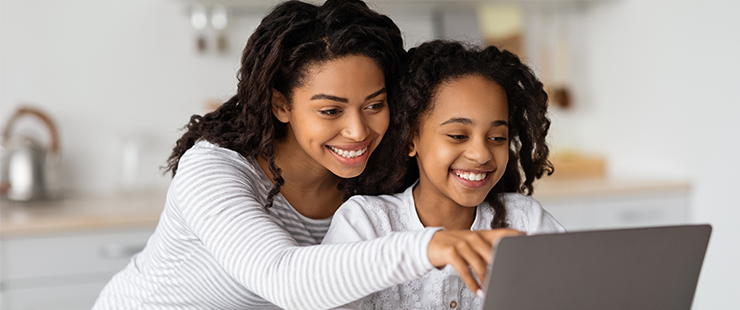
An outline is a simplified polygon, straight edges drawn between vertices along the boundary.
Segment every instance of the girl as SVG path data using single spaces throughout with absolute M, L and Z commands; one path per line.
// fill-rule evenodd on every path
M 529 233 L 563 232 L 564 228 L 531 197 L 534 180 L 552 171 L 545 139 L 550 123 L 547 117 L 547 98 L 542 85 L 528 68 L 513 54 L 490 47 L 483 50 L 467 49 L 455 42 L 433 41 L 410 50 L 411 63 L 408 71 L 401 81 L 401 99 L 396 126 L 405 140 L 395 147 L 406 150 L 410 159 L 404 192 L 389 196 L 353 196 L 337 211 L 323 244 L 340 243 L 378 238 L 400 231 L 434 227 L 475 230 L 509 227 Z M 345 307 L 369 309 L 441 309 L 446 308 L 479 309 L 482 301 L 462 285 L 459 276 L 449 267 L 429 272 L 423 277 L 373 294 Z
M 343 245 L 317 246 L 328 229 L 333 214 L 345 198 L 361 189 L 371 193 L 389 191 L 380 178 L 392 174 L 387 162 L 392 149 L 385 146 L 388 127 L 399 71 L 405 59 L 400 30 L 389 18 L 372 11 L 362 2 L 331 0 L 320 6 L 294 1 L 282 3 L 266 16 L 249 39 L 243 54 L 237 94 L 212 113 L 192 117 L 184 135 L 178 140 L 168 164 L 174 176 L 160 221 L 148 244 L 103 290 L 93 309 L 273 309 L 318 309 L 338 306 L 379 290 L 419 277 L 428 271 L 454 262 L 462 273 L 485 269 L 494 238 L 514 232 L 503 230 L 474 233 L 467 231 L 442 231 L 438 228 L 421 229 L 367 242 Z M 473 281 L 469 283 L 474 290 L 480 285 Z

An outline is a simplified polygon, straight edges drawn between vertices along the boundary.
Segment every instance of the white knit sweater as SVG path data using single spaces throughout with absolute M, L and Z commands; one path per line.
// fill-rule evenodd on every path
M 403 231 L 415 230 L 424 228 L 417 214 L 413 196 L 413 185 L 404 192 L 395 195 L 371 196 L 354 196 L 342 205 L 335 215 L 330 228 L 324 239 L 322 244 L 335 244 L 373 239 L 391 235 Z M 442 269 L 430 271 L 421 278 L 409 281 L 370 295 L 359 301 L 344 305 L 338 309 L 480 309 L 482 300 L 469 290 L 452 266 L 447 266 Z M 564 228 L 531 197 L 514 193 L 507 193 L 502 196 L 507 213 L 507 220 L 511 228 L 532 234 L 565 232 Z M 476 216 L 470 230 L 489 230 L 494 214 L 493 208 L 485 202 L 476 207 Z

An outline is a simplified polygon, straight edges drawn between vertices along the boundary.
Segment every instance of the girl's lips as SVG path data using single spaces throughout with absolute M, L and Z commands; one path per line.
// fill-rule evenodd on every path
M 484 187 L 489 181 L 492 175 L 492 171 L 477 170 L 470 170 L 450 169 L 450 174 L 454 176 L 455 179 L 463 185 L 467 187 L 476 188 Z

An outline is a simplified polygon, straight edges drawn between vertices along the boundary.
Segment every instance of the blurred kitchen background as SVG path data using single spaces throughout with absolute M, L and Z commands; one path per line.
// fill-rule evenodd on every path
M 191 115 L 209 112 L 234 94 L 241 50 L 261 18 L 277 1 L 197 0 L 0 0 L 0 127 L 3 131 L 3 197 L 0 210 L 0 308 L 5 309 L 88 309 L 106 281 L 142 248 L 156 224 L 170 178 L 160 170 Z M 534 196 L 570 230 L 709 222 L 714 228 L 692 309 L 740 309 L 740 224 L 740 203 L 734 195 L 739 186 L 740 121 L 740 73 L 740 2 L 731 0 L 513 0 L 506 1 L 404 0 L 369 0 L 370 6 L 389 15 L 403 30 L 408 48 L 434 38 L 461 39 L 473 44 L 502 46 L 519 54 L 545 82 L 550 95 L 552 127 L 550 139 L 556 173 L 538 185 Z M 39 169 L 46 173 L 46 180 L 33 179 Z M 9 178 L 17 186 L 7 187 Z

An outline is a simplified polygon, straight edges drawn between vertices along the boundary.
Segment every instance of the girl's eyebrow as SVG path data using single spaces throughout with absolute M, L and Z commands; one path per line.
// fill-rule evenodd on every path
M 467 118 L 452 118 L 442 123 L 440 126 L 448 124 L 457 123 L 465 125 L 472 125 L 473 121 Z M 509 127 L 509 125 L 507 121 L 501 120 L 497 120 L 490 123 L 492 127 L 504 126 Z
M 463 124 L 466 125 L 471 125 L 473 124 L 472 120 L 471 120 L 467 118 L 452 118 L 442 123 L 440 126 L 448 124 L 457 123 Z
M 346 98 L 344 98 L 326 94 L 316 94 L 309 99 L 312 100 L 318 100 L 323 99 L 335 101 L 344 103 L 348 103 L 350 101 Z M 386 88 L 385 87 L 369 95 L 364 100 L 368 100 L 375 97 L 379 95 L 387 92 Z

